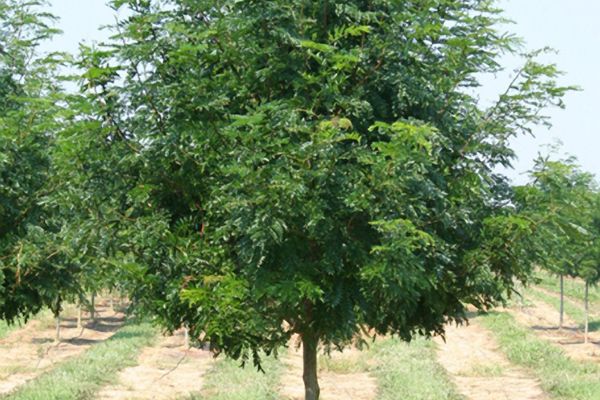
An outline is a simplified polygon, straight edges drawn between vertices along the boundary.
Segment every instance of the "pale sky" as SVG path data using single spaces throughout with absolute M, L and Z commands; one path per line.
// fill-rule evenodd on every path
M 564 152 L 577 157 L 583 169 L 600 176 L 600 129 L 595 113 L 600 113 L 600 47 L 600 25 L 597 20 L 600 13 L 600 0 L 501 0 L 498 4 L 505 10 L 505 15 L 516 23 L 506 28 L 525 39 L 528 48 L 535 49 L 549 46 L 559 51 L 557 55 L 548 58 L 566 73 L 560 81 L 567 85 L 575 85 L 581 87 L 582 91 L 569 93 L 565 98 L 566 110 L 555 109 L 549 110 L 552 120 L 553 127 L 549 130 L 542 128 L 535 130 L 536 138 L 520 137 L 512 142 L 519 159 L 514 161 L 514 170 L 505 172 L 516 183 L 526 183 L 527 177 L 522 173 L 532 168 L 534 158 L 541 149 L 541 145 L 552 143 L 557 139 L 563 143 Z M 491 95 L 491 91 L 483 90 L 482 97 Z M 517 64 L 509 67 L 516 68 Z
M 600 112 L 597 108 L 600 104 L 600 25 L 597 20 L 600 10 L 600 0 L 499 0 L 498 5 L 506 11 L 505 15 L 516 23 L 505 28 L 524 38 L 529 49 L 551 46 L 560 53 L 547 59 L 556 63 L 566 74 L 562 79 L 563 84 L 580 86 L 584 91 L 569 94 L 566 98 L 566 110 L 549 110 L 554 127 L 550 130 L 542 128 L 535 130 L 536 138 L 521 137 L 512 142 L 519 158 L 514 163 L 514 170 L 504 171 L 516 183 L 523 183 L 528 179 L 524 173 L 532 167 L 532 160 L 541 149 L 541 145 L 559 140 L 563 142 L 564 151 L 578 158 L 584 170 L 600 175 L 600 139 L 595 112 Z M 105 39 L 108 35 L 107 31 L 98 32 L 98 26 L 114 23 L 114 12 L 106 6 L 104 0 L 50 0 L 53 13 L 62 19 L 57 26 L 65 32 L 50 45 L 50 49 L 73 52 L 77 51 L 79 41 L 84 40 L 88 42 Z M 481 100 L 490 100 L 506 86 L 507 76 L 486 80 L 481 92 Z M 508 69 L 518 68 L 513 59 L 505 59 Z

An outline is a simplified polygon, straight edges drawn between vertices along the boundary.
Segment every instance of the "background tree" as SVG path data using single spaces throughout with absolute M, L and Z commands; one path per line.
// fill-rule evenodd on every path
M 518 189 L 521 211 L 537 222 L 535 237 L 538 261 L 541 267 L 560 278 L 560 298 L 559 327 L 562 328 L 564 312 L 564 276 L 577 277 L 588 275 L 590 271 L 583 273 L 582 269 L 587 269 L 582 263 L 586 259 L 587 249 L 592 238 L 588 229 L 591 222 L 592 202 L 594 179 L 592 174 L 582 171 L 575 158 L 556 159 L 557 148 L 554 148 L 550 155 L 538 157 L 531 172 L 531 183 Z
M 0 7 L 0 83 L 0 318 L 13 322 L 20 317 L 27 318 L 47 305 L 58 318 L 62 305 L 62 301 L 77 290 L 75 274 L 77 266 L 70 261 L 72 255 L 65 243 L 65 232 L 60 214 L 48 202 L 48 197 L 52 192 L 54 181 L 50 153 L 57 132 L 60 128 L 57 116 L 60 112 L 61 91 L 57 78 L 57 70 L 63 60 L 59 54 L 42 54 L 39 50 L 40 43 L 58 32 L 52 27 L 53 17 L 44 12 L 42 1 L 0 0 Z
M 588 343 L 589 321 L 589 289 L 590 285 L 596 285 L 600 279 L 600 196 L 596 185 L 589 192 L 585 198 L 587 201 L 587 207 L 579 211 L 587 218 L 585 229 L 585 239 L 576 251 L 579 256 L 577 260 L 578 276 L 585 281 L 584 296 L 584 308 L 585 312 L 584 331 L 584 342 Z
M 370 334 L 396 334 L 408 341 L 416 334 L 442 334 L 448 321 L 465 321 L 467 302 L 483 310 L 503 300 L 515 278 L 526 281 L 530 272 L 526 249 L 532 222 L 515 214 L 511 189 L 504 177 L 493 172 L 497 165 L 509 165 L 513 155 L 507 140 L 547 121 L 542 108 L 559 104 L 567 88 L 556 86 L 557 68 L 535 62 L 535 54 L 525 55 L 524 65 L 495 104 L 483 109 L 471 90 L 478 86 L 477 75 L 502 70 L 497 60 L 501 53 L 519 53 L 519 39 L 496 30 L 502 17 L 491 1 L 228 1 L 185 1 L 115 0 L 113 7 L 129 6 L 132 15 L 115 27 L 116 38 L 103 49 L 84 54 L 83 94 L 93 105 L 92 118 L 100 129 L 79 132 L 76 141 L 84 146 L 98 142 L 99 152 L 79 154 L 98 163 L 94 173 L 109 184 L 110 191 L 89 191 L 90 204 L 102 204 L 102 213 L 89 212 L 89 225 L 114 228 L 119 245 L 113 252 L 135 285 L 132 294 L 139 310 L 146 310 L 171 331 L 187 323 L 196 339 L 210 341 L 213 351 L 260 364 L 260 351 L 273 352 L 297 334 L 303 344 L 306 399 L 319 399 L 316 362 L 318 347 L 339 349 Z
M 66 106 L 60 110 L 61 127 L 56 136 L 52 150 L 53 172 L 55 179 L 54 193 L 45 200 L 61 213 L 64 224 L 64 236 L 71 253 L 70 261 L 78 266 L 76 277 L 79 287 L 78 297 L 79 309 L 83 306 L 89 309 L 92 322 L 95 318 L 95 295 L 104 290 L 126 289 L 123 269 L 115 266 L 124 264 L 118 245 L 123 241 L 119 234 L 121 220 L 126 220 L 128 211 L 123 207 L 129 188 L 125 187 L 134 173 L 126 169 L 132 164 L 126 162 L 128 155 L 122 151 L 117 151 L 118 145 L 129 146 L 114 134 L 110 109 L 104 102 L 102 84 L 105 72 L 99 66 L 99 52 L 82 45 L 79 57 L 70 60 L 69 67 L 74 71 L 87 71 L 84 77 L 77 73 L 62 78 L 72 83 L 89 82 L 80 92 L 70 92 L 63 95 Z M 114 75 L 109 68 L 108 77 Z

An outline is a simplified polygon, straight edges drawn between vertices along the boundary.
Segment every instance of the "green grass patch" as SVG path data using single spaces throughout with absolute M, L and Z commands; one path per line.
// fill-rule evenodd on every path
M 540 380 L 543 389 L 557 399 L 595 400 L 600 399 L 600 366 L 595 363 L 582 361 L 575 361 L 566 356 L 561 349 L 535 336 L 532 332 L 518 324 L 510 314 L 498 312 L 488 314 L 479 318 L 482 324 L 494 333 L 502 350 L 513 363 L 527 368 Z
M 77 400 L 90 399 L 101 387 L 114 381 L 119 370 L 136 364 L 137 355 L 143 347 L 152 344 L 158 331 L 148 324 L 127 324 L 108 340 L 93 346 L 81 355 L 58 365 L 48 372 L 22 386 L 16 392 L 2 397 L 2 399 L 19 400 Z
M 321 355 L 319 359 L 319 371 L 343 374 L 362 372 L 368 373 L 376 379 L 378 392 L 375 398 L 379 400 L 464 400 L 462 396 L 457 393 L 455 385 L 451 382 L 444 369 L 435 360 L 435 344 L 430 341 L 420 338 L 409 344 L 397 339 L 386 338 L 378 340 L 362 352 L 340 357 Z M 258 373 L 251 366 L 241 370 L 239 363 L 226 359 L 217 363 L 205 377 L 206 385 L 201 394 L 195 394 L 185 398 L 187 400 L 281 400 L 281 395 L 277 393 L 284 366 L 278 361 L 267 357 L 265 365 L 266 374 Z M 325 397 L 327 393 L 321 393 Z
M 584 292 L 585 284 L 583 280 L 564 277 L 564 291 L 565 295 L 582 303 L 583 305 L 584 297 Z M 560 284 L 558 276 L 552 275 L 545 271 L 541 270 L 536 272 L 536 276 L 539 280 L 538 286 L 557 293 L 560 293 Z M 600 307 L 600 287 L 596 286 L 589 286 L 589 298 L 590 304 L 594 303 Z
M 55 327 L 55 320 L 53 315 L 49 309 L 45 308 L 35 315 L 32 316 L 30 320 L 38 320 L 40 329 L 49 329 Z M 0 321 L 0 339 L 4 338 L 13 331 L 25 326 L 25 323 L 18 321 L 10 325 L 3 321 Z M 63 312 L 63 316 L 71 316 L 76 315 L 75 306 L 69 305 L 65 305 L 65 312 Z
M 435 360 L 435 346 L 433 342 L 419 338 L 408 344 L 398 339 L 384 339 L 373 343 L 368 351 L 369 358 L 375 361 L 375 365 L 371 368 L 370 373 L 376 378 L 379 390 L 376 399 L 381 400 L 395 400 L 399 399 L 408 400 L 459 400 L 464 398 L 457 393 L 455 386 L 449 379 L 445 371 Z
M 556 309 L 556 320 L 558 321 L 559 316 L 560 304 L 560 298 L 551 295 L 531 288 L 528 292 L 528 295 L 536 299 L 544 302 Z M 580 308 L 573 304 L 565 298 L 564 305 L 564 313 L 573 319 L 578 323 L 580 327 L 583 327 L 584 322 L 585 318 L 585 314 L 583 308 L 583 304 Z M 598 325 L 597 321 L 590 321 L 590 327 Z
M 239 362 L 225 358 L 217 362 L 214 366 L 207 374 L 204 379 L 206 383 L 201 394 L 191 395 L 188 400 L 279 400 L 280 396 L 278 395 L 277 390 L 283 369 L 282 363 L 273 357 L 264 357 L 262 366 L 266 373 L 259 372 L 250 363 L 242 369 Z
M 9 333 L 19 328 L 21 325 L 17 323 L 16 324 L 12 324 L 10 325 L 3 321 L 0 321 L 0 339 L 2 339 L 6 337 Z
M 475 377 L 499 377 L 504 375 L 504 371 L 502 367 L 496 364 L 478 364 L 467 370 L 461 372 L 458 374 L 462 376 Z
M 365 372 L 369 371 L 369 364 L 367 359 L 368 355 L 366 352 L 355 352 L 348 356 L 348 355 L 341 356 L 334 352 L 331 356 L 325 355 L 319 355 L 319 372 L 323 371 L 327 371 L 338 374 L 347 374 Z

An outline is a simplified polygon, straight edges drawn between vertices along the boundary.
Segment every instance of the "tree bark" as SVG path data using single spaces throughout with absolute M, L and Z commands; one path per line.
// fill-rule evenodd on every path
M 560 313 L 559 320 L 559 329 L 562 329 L 563 325 L 564 317 L 564 277 L 561 273 L 560 278 L 560 308 L 559 315 Z
M 320 391 L 317 374 L 317 360 L 318 338 L 309 334 L 302 334 L 303 356 L 303 377 L 305 388 L 305 400 L 319 400 Z
M 82 328 L 82 307 L 81 300 L 78 304 L 77 311 L 77 327 L 78 329 Z
M 93 291 L 91 295 L 90 314 L 90 319 L 92 323 L 95 323 L 96 316 L 95 315 L 95 299 L 96 293 L 94 292 Z
M 586 280 L 585 285 L 584 301 L 585 305 L 585 317 L 584 338 L 584 343 L 586 344 L 588 343 L 589 321 L 589 305 L 588 296 L 589 288 L 589 284 Z
M 184 326 L 184 338 L 185 348 L 188 349 L 190 348 L 189 331 L 188 325 L 186 323 Z
M 61 338 L 60 336 L 61 320 L 60 313 L 59 313 L 55 315 L 56 330 L 55 337 L 55 342 L 59 343 Z

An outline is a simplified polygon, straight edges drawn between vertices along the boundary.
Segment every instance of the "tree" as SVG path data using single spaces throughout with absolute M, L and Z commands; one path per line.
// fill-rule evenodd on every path
M 127 195 L 127 189 L 122 187 L 123 181 L 116 177 L 129 176 L 130 172 L 120 158 L 122 154 L 116 151 L 116 144 L 110 124 L 111 116 L 104 113 L 106 106 L 95 107 L 95 102 L 102 99 L 95 89 L 62 94 L 66 105 L 60 112 L 60 129 L 56 135 L 51 152 L 54 192 L 46 198 L 46 203 L 52 206 L 56 214 L 60 214 L 63 232 L 63 245 L 69 252 L 69 262 L 77 266 L 72 276 L 78 287 L 76 299 L 79 305 L 80 322 L 82 305 L 89 307 L 91 320 L 95 321 L 95 294 L 101 290 L 127 287 L 121 269 L 115 267 L 116 261 L 123 262 L 118 252 L 119 234 L 119 220 L 123 218 L 125 210 L 120 207 L 125 201 L 119 194 Z M 95 75 L 99 69 L 95 67 L 98 61 L 94 49 L 81 45 L 80 57 L 76 59 L 69 58 L 71 70 L 84 69 L 90 71 L 84 76 L 62 76 L 63 80 L 78 83 L 83 79 L 99 82 L 100 77 Z M 86 298 L 86 294 L 91 294 L 90 302 Z
M 539 266 L 560 277 L 560 295 L 559 328 L 562 328 L 564 311 L 564 276 L 577 277 L 590 274 L 584 262 L 592 239 L 590 229 L 594 180 L 593 175 L 581 170 L 575 158 L 554 159 L 550 156 L 557 154 L 557 148 L 552 148 L 552 155 L 538 157 L 531 172 L 531 181 L 527 186 L 518 188 L 520 211 L 536 221 L 535 246 Z
M 111 196 L 106 195 L 102 214 L 90 215 L 92 226 L 114 226 L 119 243 L 114 252 L 135 285 L 132 294 L 139 310 L 146 310 L 170 330 L 187 324 L 194 338 L 209 342 L 213 351 L 260 364 L 260 351 L 274 352 L 296 334 L 303 344 L 306 400 L 319 399 L 316 363 L 318 348 L 339 349 L 367 334 L 395 334 L 408 341 L 416 334 L 443 334 L 445 323 L 465 320 L 467 302 L 483 310 L 503 300 L 516 279 L 526 281 L 530 272 L 526 247 L 533 228 L 530 221 L 515 214 L 511 189 L 505 177 L 493 172 L 496 165 L 509 165 L 513 155 L 508 139 L 548 122 L 541 109 L 549 105 L 562 106 L 561 98 L 568 88 L 556 86 L 557 68 L 535 62 L 536 53 L 529 54 L 506 91 L 491 108 L 482 108 L 473 94 L 479 74 L 499 72 L 498 56 L 505 52 L 519 54 L 519 40 L 495 28 L 502 17 L 491 1 L 233 1 L 185 1 L 115 0 L 113 6 L 131 8 L 131 17 L 117 24 L 115 41 L 84 56 L 88 61 L 81 88 L 95 105 L 96 120 L 104 128 L 102 135 L 81 133 L 83 143 L 100 142 L 105 164 L 94 173 L 111 180 Z
M 20 318 L 27 318 L 45 306 L 50 307 L 55 316 L 59 316 L 63 299 L 77 289 L 74 272 L 78 268 L 69 261 L 70 254 L 64 243 L 65 237 L 60 215 L 47 201 L 53 187 L 54 179 L 50 154 L 54 140 L 59 129 L 59 120 L 55 117 L 60 110 L 61 90 L 57 78 L 57 70 L 63 59 L 59 54 L 42 54 L 39 50 L 40 43 L 58 33 L 52 26 L 53 17 L 43 11 L 41 1 L 0 0 L 0 76 L 0 318 L 12 322 Z
M 584 331 L 584 343 L 588 343 L 589 321 L 589 286 L 597 284 L 600 278 L 600 196 L 596 186 L 593 186 L 586 197 L 588 207 L 579 211 L 585 215 L 587 223 L 585 227 L 585 239 L 576 251 L 579 256 L 577 260 L 578 272 L 578 276 L 585 281 L 584 296 L 584 308 L 585 312 Z

